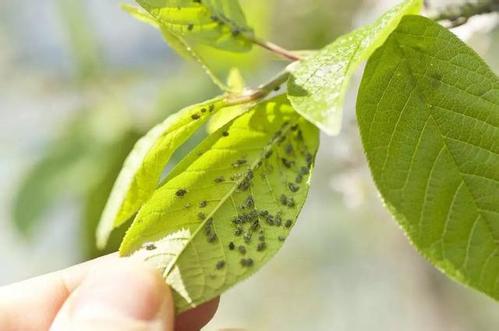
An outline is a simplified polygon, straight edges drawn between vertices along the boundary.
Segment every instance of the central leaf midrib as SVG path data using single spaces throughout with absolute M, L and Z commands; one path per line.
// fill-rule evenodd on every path
M 239 180 L 234 182 L 233 186 L 226 195 L 224 195 L 220 201 L 199 225 L 197 229 L 193 233 L 191 237 L 185 244 L 184 248 L 182 248 L 175 258 L 176 259 L 172 260 L 163 273 L 165 277 L 170 274 L 176 264 L 178 260 L 186 250 L 191 244 L 194 239 L 203 228 L 211 217 L 223 206 L 230 197 L 232 197 L 239 184 L 244 180 L 245 180 L 246 176 L 244 176 Z M 282 131 L 281 135 L 272 138 L 268 144 L 262 148 L 262 152 L 258 158 L 252 163 L 248 170 L 254 171 L 257 166 L 259 162 L 265 159 L 265 151 L 273 148 L 280 138 L 288 132 L 293 124 L 297 123 L 299 119 L 292 121 L 290 121 Z

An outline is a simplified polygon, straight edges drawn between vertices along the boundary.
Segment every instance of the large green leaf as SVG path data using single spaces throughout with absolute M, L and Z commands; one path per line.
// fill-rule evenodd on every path
M 201 1 L 185 0 L 137 0 L 137 3 L 147 11 L 155 20 L 160 28 L 185 40 L 189 43 L 194 42 L 202 43 L 217 48 L 236 52 L 247 51 L 251 49 L 252 43 L 245 37 L 252 34 L 252 30 L 248 27 L 243 13 L 237 0 L 205 0 Z
M 450 32 L 432 21 L 422 17 L 408 16 L 368 62 L 357 101 L 357 112 L 363 142 L 374 179 L 387 205 L 419 251 L 432 263 L 446 274 L 499 300 L 499 80 L 479 56 Z
M 386 13 L 372 24 L 367 25 L 341 37 L 315 54 L 290 67 L 292 73 L 288 85 L 288 97 L 297 111 L 328 134 L 334 135 L 338 133 L 341 127 L 342 111 L 345 96 L 351 77 L 361 62 L 365 60 L 385 41 L 388 36 L 396 27 L 404 15 L 419 13 L 423 0 L 407 0 Z
M 274 255 L 280 247 L 294 224 L 308 192 L 310 175 L 318 145 L 318 130 L 293 110 L 284 96 L 282 96 L 263 103 L 229 123 L 211 135 L 174 168 L 166 179 L 166 183 L 156 191 L 149 201 L 142 207 L 125 237 L 120 250 L 121 254 L 140 256 L 160 269 L 173 290 L 177 311 L 180 312 L 215 297 L 236 283 L 252 274 Z
M 219 110 L 225 103 L 223 96 L 208 101 L 188 107 L 170 116 L 164 121 L 149 131 L 144 137 L 139 140 L 130 154 L 127 158 L 114 186 L 102 215 L 97 231 L 97 242 L 99 247 L 103 248 L 111 231 L 125 222 L 136 213 L 141 206 L 151 195 L 158 185 L 165 166 L 176 149 L 180 146 L 204 124 L 211 114 Z

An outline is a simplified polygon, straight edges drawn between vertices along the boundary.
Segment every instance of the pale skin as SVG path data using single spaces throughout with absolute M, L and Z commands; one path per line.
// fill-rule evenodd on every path
M 179 315 L 175 316 L 171 292 L 159 273 L 142 262 L 129 259 L 120 258 L 113 254 L 59 271 L 10 285 L 0 287 L 0 331 L 38 331 L 42 330 L 59 331 L 102 331 L 191 331 L 200 330 L 215 314 L 219 298 Z

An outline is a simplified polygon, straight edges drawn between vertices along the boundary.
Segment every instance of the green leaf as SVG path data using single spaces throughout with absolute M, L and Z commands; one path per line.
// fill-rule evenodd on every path
M 419 13 L 423 0 L 407 0 L 386 13 L 372 24 L 367 25 L 341 37 L 315 54 L 290 67 L 291 75 L 288 85 L 288 96 L 294 109 L 326 133 L 332 135 L 338 134 L 341 128 L 342 112 L 345 96 L 351 77 L 361 62 L 367 59 L 385 41 L 388 36 L 396 27 L 404 15 Z
M 499 82 L 497 77 L 480 58 L 477 54 L 446 29 L 424 17 L 408 16 L 369 61 L 362 81 L 357 103 L 357 111 L 362 139 L 373 176 L 385 202 L 420 253 L 438 268 L 451 277 L 499 300 Z
M 151 14 L 141 8 L 125 4 L 121 8 L 135 18 L 152 26 L 160 30 L 164 39 L 170 47 L 176 51 L 182 58 L 193 60 L 199 64 L 205 72 L 217 86 L 223 90 L 228 90 L 227 86 L 221 82 L 207 63 L 191 46 L 183 37 L 172 32 L 166 28 L 161 26 Z
M 253 44 L 248 40 L 247 36 L 252 34 L 252 29 L 247 26 L 245 18 L 238 1 L 236 0 L 205 0 L 201 1 L 183 0 L 137 0 L 137 3 L 145 9 L 156 21 L 160 28 L 168 31 L 168 32 L 186 40 L 189 44 L 193 42 L 206 44 L 213 47 L 234 52 L 242 52 L 249 51 Z
M 99 249 L 104 247 L 112 230 L 121 225 L 134 215 L 142 205 L 151 195 L 159 184 L 161 175 L 172 154 L 205 123 L 211 114 L 219 110 L 225 103 L 223 96 L 208 101 L 188 107 L 170 116 L 164 121 L 149 131 L 144 137 L 139 140 L 126 160 L 114 186 L 102 215 L 97 231 L 97 242 Z
M 261 104 L 236 119 L 210 136 L 177 165 L 168 176 L 165 183 L 141 209 L 125 237 L 120 250 L 121 255 L 140 256 L 161 270 L 167 282 L 173 288 L 177 313 L 209 300 L 255 272 L 277 252 L 294 224 L 308 192 L 311 171 L 318 145 L 318 130 L 294 111 L 285 98 L 281 96 Z

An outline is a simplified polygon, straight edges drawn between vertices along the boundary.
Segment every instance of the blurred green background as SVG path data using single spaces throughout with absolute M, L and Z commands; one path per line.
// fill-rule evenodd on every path
M 119 8 L 120 1 L 80 0 L 1 0 L 0 8 L 0 286 L 101 255 L 94 247 L 93 233 L 107 196 L 124 159 L 138 137 L 163 118 L 182 107 L 215 95 L 218 91 L 195 64 L 185 63 L 168 48 L 157 31 L 131 18 Z M 261 330 L 456 330 L 499 330 L 499 305 L 482 295 L 454 283 L 436 271 L 416 253 L 383 207 L 370 177 L 360 144 L 354 115 L 355 96 L 360 73 L 351 88 L 345 109 L 344 129 L 339 137 L 323 137 L 309 199 L 295 229 L 279 254 L 260 273 L 223 295 L 218 314 L 205 330 L 236 329 Z M 316 48 L 331 42 L 335 37 L 369 21 L 397 2 L 393 0 L 240 0 L 258 34 L 292 49 Z M 239 66 L 251 86 L 270 77 L 285 65 L 270 54 L 257 49 L 246 55 L 234 55 L 206 50 L 217 73 L 224 76 L 231 66 Z M 499 68 L 499 33 L 497 16 L 477 17 L 455 31 L 482 55 L 497 73 Z M 434 7 L 457 2 L 440 0 L 429 3 Z

